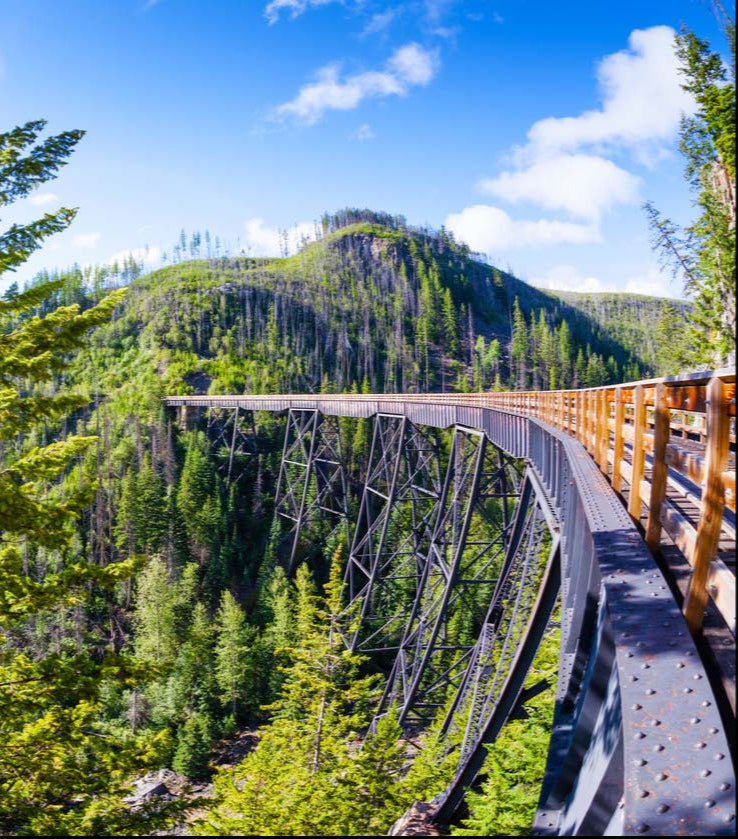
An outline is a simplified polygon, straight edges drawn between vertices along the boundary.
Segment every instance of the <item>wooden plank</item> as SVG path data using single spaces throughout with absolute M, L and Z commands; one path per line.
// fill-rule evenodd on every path
M 709 595 L 707 587 L 710 563 L 717 552 L 724 507 L 724 488 L 721 474 L 726 470 L 729 450 L 730 420 L 724 396 L 724 384 L 719 378 L 713 378 L 707 386 L 707 442 L 705 458 L 705 484 L 703 488 L 694 559 L 694 571 L 684 609 L 687 623 L 693 634 L 700 633 L 706 603 Z
M 631 489 L 628 506 L 628 512 L 636 522 L 640 522 L 641 508 L 641 501 L 639 487 L 645 471 L 645 452 L 643 446 L 643 440 L 646 424 L 646 408 L 644 400 L 644 389 L 642 385 L 637 385 L 634 391 L 634 437 L 633 441 Z
M 670 431 L 670 414 L 664 385 L 660 383 L 655 387 L 654 402 L 655 406 L 654 417 L 654 439 L 651 484 L 648 519 L 646 529 L 646 544 L 652 552 L 656 552 L 659 547 L 661 535 L 661 521 L 660 517 L 661 507 L 665 497 L 668 471 L 666 459 L 666 452 Z
M 624 416 L 624 405 L 622 388 L 618 387 L 615 391 L 614 443 L 612 481 L 612 487 L 619 495 L 622 491 L 622 464 L 624 452 L 624 438 L 623 434 Z

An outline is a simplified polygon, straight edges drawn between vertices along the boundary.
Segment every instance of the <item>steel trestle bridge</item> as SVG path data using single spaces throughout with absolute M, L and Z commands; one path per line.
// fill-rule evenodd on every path
M 735 630 L 727 595 L 735 575 L 722 558 L 736 509 L 727 469 L 734 441 L 735 374 L 727 371 L 590 390 L 532 394 L 304 395 L 172 396 L 165 400 L 188 424 L 206 409 L 222 442 L 229 447 L 228 481 L 234 480 L 234 451 L 249 411 L 287 412 L 287 422 L 274 509 L 284 522 L 290 567 L 317 536 L 344 529 L 349 547 L 344 584 L 346 606 L 341 625 L 345 644 L 356 652 L 373 653 L 387 663 L 388 677 L 374 722 L 394 707 L 405 730 L 418 730 L 440 715 L 443 734 L 460 755 L 454 780 L 431 802 L 431 821 L 452 823 L 484 762 L 486 750 L 532 693 L 523 688 L 541 641 L 552 626 L 560 629 L 560 661 L 552 735 L 533 831 L 537 835 L 735 835 L 735 776 L 732 752 L 734 716 L 699 642 L 706 606 L 725 620 L 728 646 Z M 340 417 L 372 419 L 372 441 L 357 505 L 351 503 L 340 437 Z M 669 535 L 693 569 L 683 605 L 676 580 L 664 576 L 655 559 L 661 541 Z M 685 487 L 690 476 L 699 517 L 692 523 L 682 507 L 672 514 L 669 486 Z M 680 460 L 680 438 L 689 454 Z

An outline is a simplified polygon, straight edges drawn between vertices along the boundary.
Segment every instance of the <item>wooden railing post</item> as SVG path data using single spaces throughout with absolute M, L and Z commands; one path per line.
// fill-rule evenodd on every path
M 707 386 L 707 436 L 704 473 L 705 477 L 703 487 L 693 564 L 694 571 L 685 604 L 685 618 L 692 634 L 698 633 L 701 629 L 704 612 L 708 597 L 706 586 L 710 564 L 717 551 L 723 515 L 724 497 L 724 486 L 721 474 L 727 467 L 729 449 L 730 421 L 724 395 L 724 387 L 720 378 L 713 378 Z
M 607 454 L 609 441 L 607 393 L 603 388 L 596 393 L 597 403 L 597 435 L 596 433 L 597 448 L 596 459 L 601 470 L 607 477 L 608 469 L 608 465 Z
M 638 523 L 641 513 L 641 506 L 640 485 L 644 475 L 645 460 L 644 441 L 646 426 L 646 408 L 644 398 L 644 388 L 639 383 L 634 390 L 634 431 L 632 457 L 632 475 L 628 508 L 629 513 Z
M 660 383 L 655 387 L 654 400 L 654 439 L 651 486 L 648 517 L 646 531 L 646 544 L 653 553 L 659 548 L 661 535 L 661 510 L 666 491 L 668 467 L 666 463 L 666 451 L 670 434 L 670 414 L 666 396 L 666 387 Z
M 622 388 L 618 386 L 615 390 L 614 439 L 613 466 L 612 477 L 612 488 L 619 494 L 622 490 L 622 474 L 621 467 L 624 450 L 624 437 L 623 433 L 624 415 L 624 408 Z

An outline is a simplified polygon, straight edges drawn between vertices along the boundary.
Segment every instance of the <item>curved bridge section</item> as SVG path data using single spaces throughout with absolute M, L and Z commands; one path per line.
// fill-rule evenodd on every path
M 432 819 L 450 824 L 481 767 L 488 747 L 526 699 L 523 687 L 538 647 L 553 621 L 561 626 L 560 662 L 553 730 L 534 830 L 537 835 L 732 835 L 735 831 L 735 777 L 728 740 L 708 677 L 681 611 L 633 521 L 597 463 L 575 437 L 520 410 L 486 407 L 468 398 L 429 394 L 420 397 L 286 396 L 170 397 L 165 403 L 186 413 L 205 408 L 289 413 L 275 509 L 289 524 L 290 563 L 297 557 L 297 544 L 320 518 L 324 533 L 339 526 L 348 528 L 350 551 L 346 570 L 344 640 L 352 649 L 375 652 L 392 663 L 377 717 L 393 706 L 409 730 L 444 714 L 443 731 L 460 755 L 453 782 L 432 802 Z M 373 440 L 356 519 L 351 522 L 336 417 L 373 418 Z M 474 634 L 462 641 L 449 628 L 482 604 L 486 609 L 473 617 Z M 439 429 L 453 430 L 448 455 L 440 456 Z

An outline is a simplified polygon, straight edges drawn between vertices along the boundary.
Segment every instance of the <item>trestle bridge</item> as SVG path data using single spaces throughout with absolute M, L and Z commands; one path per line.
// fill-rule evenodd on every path
M 530 695 L 523 687 L 540 643 L 551 626 L 560 630 L 560 661 L 552 735 L 534 828 L 536 835 L 735 835 L 735 370 L 728 370 L 575 391 L 451 394 L 175 396 L 164 400 L 189 424 L 202 410 L 221 417 L 219 432 L 230 449 L 228 480 L 245 412 L 287 412 L 287 421 L 274 510 L 285 522 L 291 565 L 318 531 L 344 527 L 350 548 L 346 566 L 344 640 L 351 649 L 381 656 L 389 673 L 376 718 L 396 707 L 401 724 L 412 732 L 443 713 L 442 732 L 459 750 L 455 779 L 432 801 L 431 820 L 451 824 L 483 763 L 487 748 Z M 372 440 L 357 511 L 351 514 L 340 436 L 341 417 L 372 419 Z

